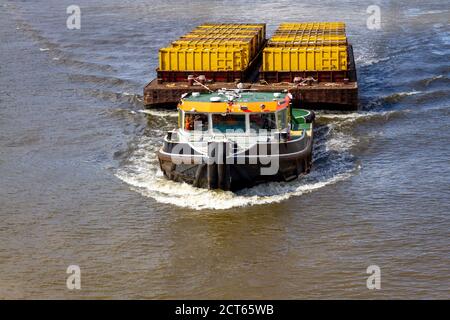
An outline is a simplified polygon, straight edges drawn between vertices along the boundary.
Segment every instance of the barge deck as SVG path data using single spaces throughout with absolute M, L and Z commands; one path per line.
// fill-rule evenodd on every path
M 292 94 L 293 98 L 293 108 L 299 107 L 316 110 L 319 109 L 349 111 L 358 110 L 358 86 L 357 82 L 342 83 L 332 82 L 320 82 L 309 85 L 298 85 L 291 83 L 276 83 L 272 84 L 250 83 L 243 83 L 241 88 L 254 91 L 274 92 L 278 92 L 286 90 Z M 144 104 L 148 107 L 155 107 L 176 108 L 182 94 L 194 92 L 198 92 L 205 93 L 209 91 L 206 88 L 197 84 L 191 86 L 186 82 L 176 82 L 158 83 L 157 79 L 153 79 L 144 89 Z M 215 83 L 207 84 L 208 88 L 213 91 L 224 88 L 229 89 L 237 89 L 237 83 L 217 82 Z

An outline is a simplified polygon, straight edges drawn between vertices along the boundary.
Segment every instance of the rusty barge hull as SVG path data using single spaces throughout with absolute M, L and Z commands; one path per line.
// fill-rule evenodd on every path
M 331 110 L 352 111 L 358 109 L 358 87 L 357 82 L 342 83 L 330 82 L 331 83 L 323 82 L 305 86 L 295 85 L 291 83 L 286 83 L 266 84 L 244 83 L 243 87 L 248 90 L 272 92 L 279 92 L 287 89 L 294 97 L 293 106 L 317 110 Z M 207 89 L 197 84 L 189 86 L 187 82 L 158 83 L 157 79 L 153 79 L 144 89 L 144 103 L 146 107 L 153 107 L 176 108 L 182 94 L 194 92 L 207 92 Z M 224 83 L 217 82 L 207 85 L 212 91 L 224 88 L 231 89 L 237 89 L 236 83 L 222 82 Z

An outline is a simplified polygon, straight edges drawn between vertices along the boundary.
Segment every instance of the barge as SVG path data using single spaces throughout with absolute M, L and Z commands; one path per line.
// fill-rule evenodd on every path
M 289 92 L 292 96 L 292 103 L 294 108 L 304 107 L 308 109 L 343 110 L 358 110 L 358 91 L 357 74 L 352 45 L 348 41 L 345 32 L 345 24 L 340 22 L 311 23 L 282 23 L 271 38 L 267 41 L 265 24 L 203 24 L 172 43 L 170 47 L 160 49 L 159 57 L 159 67 L 156 71 L 157 77 L 145 86 L 143 98 L 146 107 L 161 107 L 176 108 L 182 94 L 196 92 L 205 93 L 221 89 L 244 89 L 256 92 Z
M 241 90 L 223 90 L 205 92 L 194 92 L 183 95 L 178 105 L 178 128 L 168 132 L 158 153 L 158 158 L 161 170 L 168 179 L 178 182 L 184 182 L 200 188 L 228 190 L 234 191 L 269 181 L 291 181 L 311 170 L 312 157 L 314 112 L 302 109 L 292 108 L 292 94 L 277 92 L 264 92 Z

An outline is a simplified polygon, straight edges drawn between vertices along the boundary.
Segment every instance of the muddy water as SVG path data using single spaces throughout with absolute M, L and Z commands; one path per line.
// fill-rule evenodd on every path
M 82 10 L 81 30 L 66 29 L 66 7 L 74 2 L 53 0 L 28 2 L 0 1 L 0 298 L 417 298 L 449 298 L 450 165 L 449 70 L 450 42 L 449 12 L 440 1 L 380 1 L 383 29 L 376 31 L 366 29 L 367 7 L 372 4 L 359 1 L 304 1 L 293 6 L 291 2 L 205 1 L 176 2 L 128 1 L 77 1 Z M 361 92 L 361 111 L 344 114 L 319 112 L 312 174 L 293 182 L 267 184 L 235 193 L 206 191 L 164 180 L 154 157 L 165 131 L 176 125 L 176 114 L 169 110 L 143 110 L 141 89 L 154 75 L 158 49 L 203 21 L 267 22 L 270 34 L 282 18 L 288 20 L 345 20 L 355 49 Z M 72 264 L 81 266 L 82 291 L 66 290 L 66 267 Z M 372 292 L 366 288 L 366 267 L 378 264 L 382 273 L 382 290 Z

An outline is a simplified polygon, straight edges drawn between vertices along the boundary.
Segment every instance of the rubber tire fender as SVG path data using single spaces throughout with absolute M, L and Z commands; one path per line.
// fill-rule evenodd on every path
M 309 111 L 310 113 L 306 116 L 305 117 L 305 121 L 306 123 L 310 123 L 314 122 L 316 116 L 314 112 L 315 111 Z

